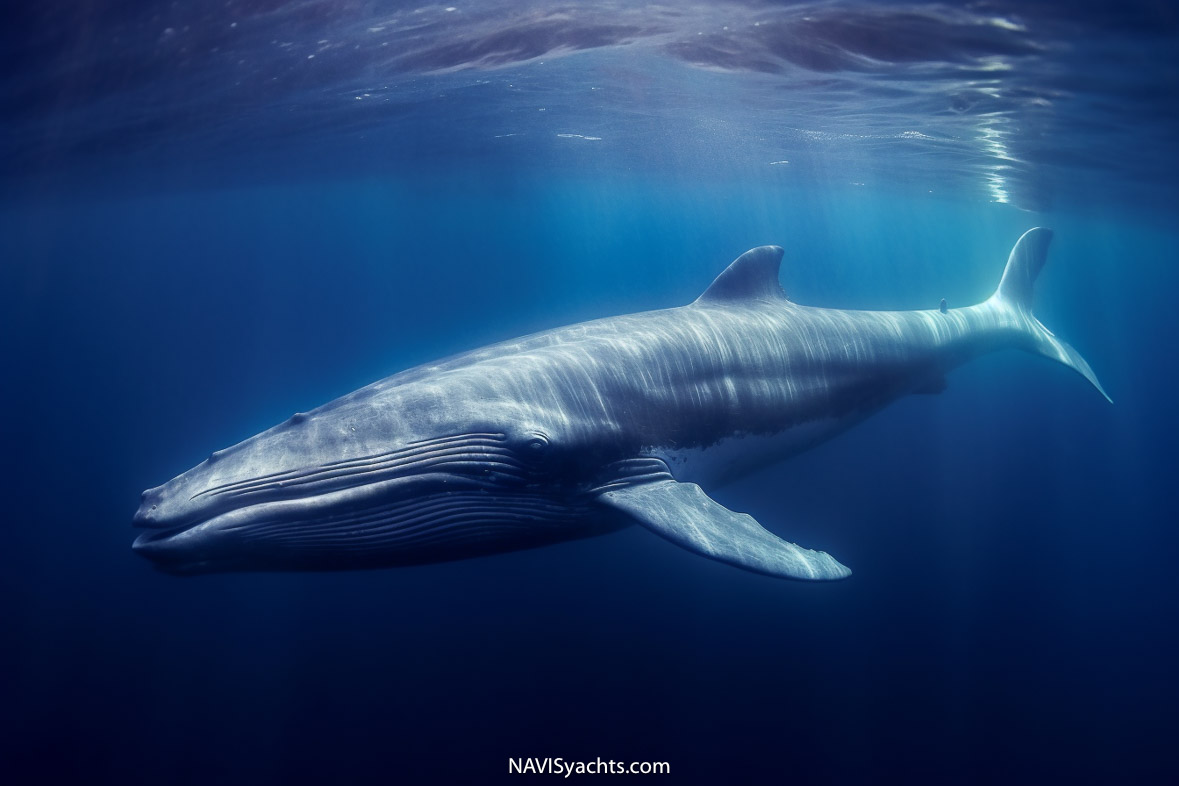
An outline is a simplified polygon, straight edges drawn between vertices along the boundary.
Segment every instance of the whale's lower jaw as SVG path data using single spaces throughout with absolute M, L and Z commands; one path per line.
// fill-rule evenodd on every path
M 298 507 L 286 502 L 279 510 L 263 505 L 236 510 L 190 527 L 170 531 L 152 530 L 140 534 L 133 546 L 136 552 L 153 561 L 161 571 L 181 575 L 230 571 L 331 570 L 390 567 L 454 560 L 539 546 L 611 531 L 621 525 L 602 513 L 592 510 L 586 500 L 547 497 L 521 490 L 502 493 L 465 489 L 379 505 L 346 506 L 328 511 L 315 510 L 313 515 L 300 516 Z

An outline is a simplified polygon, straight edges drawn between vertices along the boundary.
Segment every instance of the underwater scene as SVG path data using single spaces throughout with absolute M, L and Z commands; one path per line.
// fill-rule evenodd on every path
M 0 27 L 0 387 L 4 548 L 0 550 L 0 782 L 97 784 L 486 783 L 631 778 L 665 783 L 1156 784 L 1179 782 L 1179 535 L 1174 525 L 1179 256 L 1179 7 L 1161 0 L 920 2 L 720 0 L 672 3 L 488 1 L 454 5 L 350 0 L 98 1 L 6 7 Z

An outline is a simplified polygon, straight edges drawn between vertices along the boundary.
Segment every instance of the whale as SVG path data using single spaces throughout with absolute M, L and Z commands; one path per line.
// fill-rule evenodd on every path
M 973 306 L 909 311 L 839 310 L 796 304 L 779 285 L 782 247 L 761 245 L 739 256 L 689 305 L 582 322 L 481 348 L 392 375 L 209 456 L 204 462 L 143 494 L 132 524 L 142 530 L 132 548 L 167 574 L 184 575 L 230 571 L 338 570 L 416 565 L 499 553 L 598 535 L 636 524 L 704 557 L 767 576 L 799 580 L 841 580 L 852 572 L 826 552 L 798 546 L 765 528 L 751 515 L 724 507 L 706 491 L 830 439 L 905 395 L 941 392 L 948 372 L 975 357 L 1005 349 L 1019 349 L 1049 358 L 1073 370 L 1109 399 L 1087 362 L 1032 315 L 1034 284 L 1046 260 L 1052 231 L 1034 227 L 1017 240 L 991 297 Z

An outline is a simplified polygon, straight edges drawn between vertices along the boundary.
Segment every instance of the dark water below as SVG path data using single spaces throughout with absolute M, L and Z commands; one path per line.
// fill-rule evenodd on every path
M 1173 352 L 1179 235 L 1174 228 L 1176 16 L 1170 5 L 978 3 L 962 9 L 912 4 L 485 5 L 466 7 L 271 2 L 218 5 L 119 3 L 13 11 L 0 62 L 0 315 L 3 515 L 0 775 L 7 781 L 114 783 L 508 782 L 509 756 L 670 762 L 668 782 L 1167 783 L 1179 776 L 1175 754 L 1179 588 L 1175 577 Z M 790 540 L 829 551 L 856 572 L 848 582 L 814 585 L 775 581 L 701 559 L 638 529 L 534 551 L 409 569 L 331 574 L 231 574 L 184 579 L 161 575 L 129 550 L 138 495 L 223 447 L 391 372 L 483 343 L 588 318 L 687 303 L 740 251 L 768 242 L 787 248 L 781 283 L 796 302 L 845 308 L 924 308 L 972 303 L 991 293 L 1014 239 L 1035 224 L 1057 230 L 1036 313 L 1087 357 L 1115 402 L 1112 407 L 1068 370 L 1017 352 L 988 356 L 953 373 L 943 395 L 910 397 L 835 441 L 714 493 Z

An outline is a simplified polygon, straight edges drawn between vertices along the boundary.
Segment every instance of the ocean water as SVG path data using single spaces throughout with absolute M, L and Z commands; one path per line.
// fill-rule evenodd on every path
M 7 10 L 0 31 L 0 393 L 4 548 L 0 550 L 0 779 L 7 783 L 480 783 L 539 778 L 508 773 L 513 758 L 669 762 L 665 783 L 1165 783 L 1177 780 L 1179 605 L 1174 518 L 1176 340 L 1179 12 L 1165 2 L 796 3 L 479 3 L 463 6 L 346 2 L 109 2 L 59 8 L 37 3 Z M 582 320 L 691 302 L 738 253 L 768 242 L 785 247 L 781 284 L 795 302 L 840 308 L 899 309 L 968 305 L 991 294 L 1013 242 L 1032 225 L 1056 230 L 1036 305 L 1038 318 L 1086 355 L 1114 404 L 1066 369 L 1016 351 L 989 355 L 951 373 L 945 393 L 909 397 L 833 441 L 711 493 L 789 540 L 828 551 L 856 572 L 847 582 L 804 584 L 765 578 L 695 556 L 641 529 L 487 558 L 380 571 L 165 576 L 129 549 L 141 490 L 164 482 L 219 449 L 383 376 L 469 347 Z

